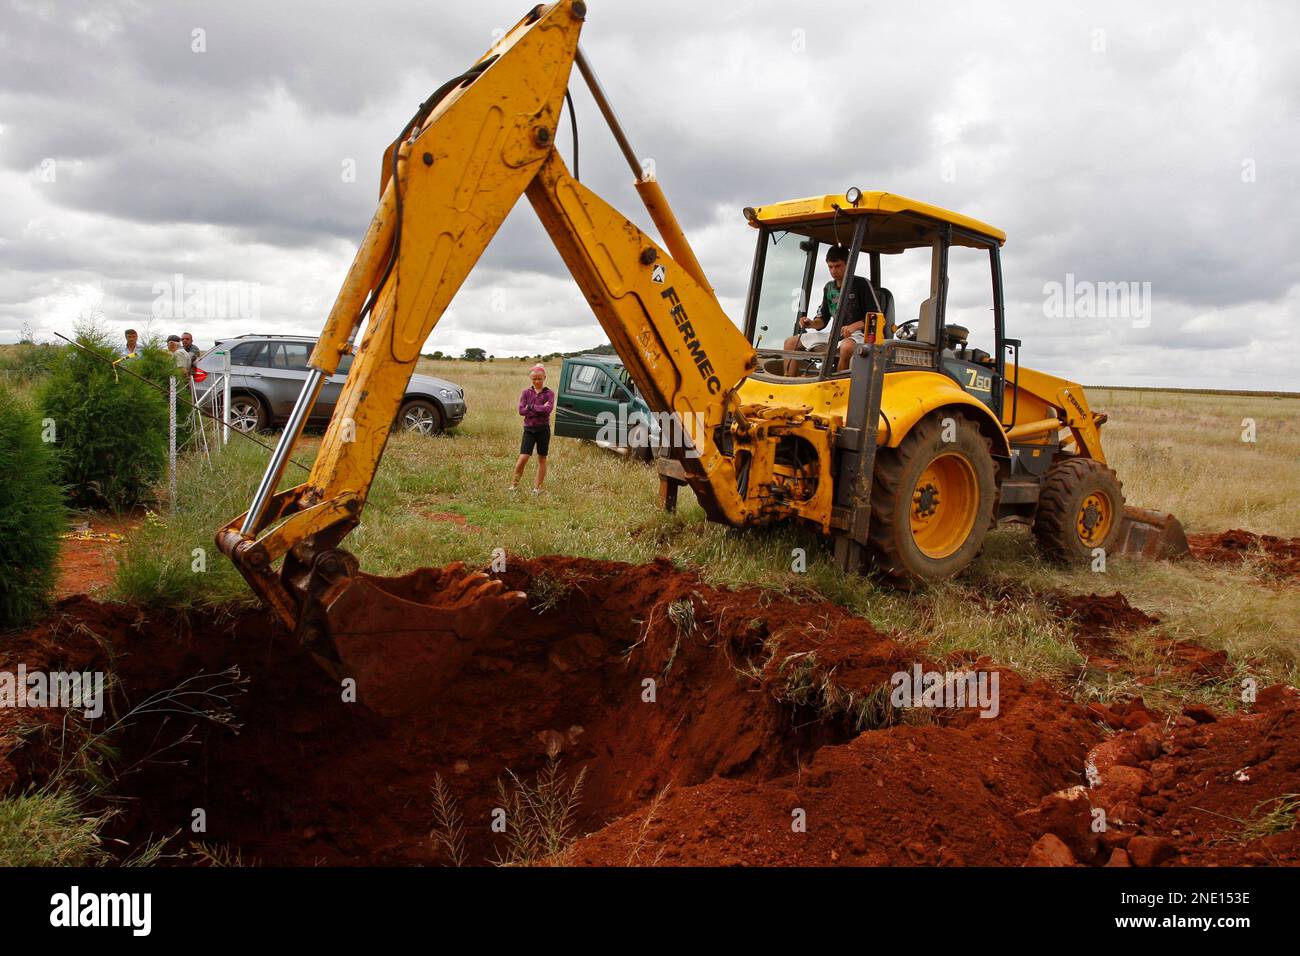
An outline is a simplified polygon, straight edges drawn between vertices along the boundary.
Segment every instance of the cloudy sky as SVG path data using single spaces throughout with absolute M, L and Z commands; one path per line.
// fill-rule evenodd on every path
M 728 312 L 739 321 L 754 242 L 741 207 L 858 187 L 898 192 L 967 213 L 1004 228 L 1009 334 L 1025 339 L 1025 363 L 1093 383 L 1300 390 L 1300 59 L 1294 55 L 1300 9 L 1294 2 L 1044 3 L 637 3 L 592 0 L 582 42 L 638 150 L 654 167 Z M 192 329 L 201 344 L 246 331 L 317 333 L 374 209 L 382 151 L 421 100 L 445 79 L 462 71 L 526 11 L 526 3 L 194 2 L 0 0 L 0 334 L 0 343 L 67 330 L 83 315 L 98 313 L 112 328 Z M 476 345 L 498 355 L 578 349 L 605 339 L 525 200 L 515 210 L 425 347 L 453 353 Z M 647 229 L 627 168 L 576 76 L 582 179 Z M 224 310 L 180 322 L 153 317 L 177 275 L 233 294 Z M 1082 315 L 1051 292 L 1113 282 L 1136 283 L 1129 314 Z M 900 320 L 917 311 L 901 271 L 895 289 Z M 572 156 L 566 118 L 558 147 Z M 979 302 L 980 289 L 962 288 L 962 301 Z

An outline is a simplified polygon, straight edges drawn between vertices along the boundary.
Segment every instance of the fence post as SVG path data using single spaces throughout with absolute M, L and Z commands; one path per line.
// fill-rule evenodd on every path
M 176 479 L 177 449 L 176 445 L 177 431 L 176 406 L 177 394 L 176 380 L 175 375 L 170 375 L 169 380 L 169 461 L 168 469 L 169 479 L 170 506 L 173 513 L 176 507 Z

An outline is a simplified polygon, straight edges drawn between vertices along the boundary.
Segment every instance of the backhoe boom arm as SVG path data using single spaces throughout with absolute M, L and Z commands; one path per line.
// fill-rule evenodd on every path
M 681 467 L 711 518 L 741 525 L 751 520 L 738 487 L 732 455 L 721 452 L 717 438 L 728 429 L 743 440 L 746 425 L 734 392 L 756 365 L 755 351 L 720 307 L 654 178 L 643 174 L 598 82 L 577 46 L 586 6 L 577 0 L 564 0 L 529 14 L 471 69 L 427 100 L 386 154 L 380 202 L 311 357 L 309 379 L 249 510 L 218 533 L 218 544 L 283 621 L 310 643 L 320 638 L 320 605 L 329 582 L 356 576 L 335 548 L 357 523 L 423 343 L 521 195 L 527 197 L 653 411 L 680 415 L 692 445 Z M 667 251 L 570 175 L 555 147 L 555 133 L 572 68 L 577 62 L 637 177 L 637 189 L 668 247 Z M 307 482 L 277 493 L 284 465 L 322 383 L 350 348 L 356 354 Z

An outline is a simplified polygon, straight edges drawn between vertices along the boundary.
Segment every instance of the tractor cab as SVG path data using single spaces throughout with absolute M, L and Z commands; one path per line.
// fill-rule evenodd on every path
M 1001 230 L 957 213 L 894 194 L 850 189 L 847 193 L 794 200 L 744 210 L 746 220 L 759 232 L 744 317 L 744 332 L 759 354 L 759 371 L 751 377 L 777 385 L 848 378 L 854 344 L 891 342 L 885 372 L 928 370 L 942 373 L 1001 418 L 1007 350 L 1019 344 L 1005 338 L 999 250 L 1006 237 Z M 845 344 L 845 330 L 863 316 L 862 329 Z M 832 278 L 842 252 L 848 252 L 838 284 Z

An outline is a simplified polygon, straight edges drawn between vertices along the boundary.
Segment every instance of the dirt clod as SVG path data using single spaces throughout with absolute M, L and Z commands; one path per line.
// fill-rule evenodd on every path
M 1256 563 L 1268 577 L 1281 582 L 1293 583 L 1300 582 L 1300 538 L 1285 538 L 1265 534 L 1261 535 L 1238 529 L 1212 534 L 1194 534 L 1187 536 L 1193 556 L 1207 562 L 1229 564 Z

